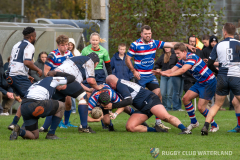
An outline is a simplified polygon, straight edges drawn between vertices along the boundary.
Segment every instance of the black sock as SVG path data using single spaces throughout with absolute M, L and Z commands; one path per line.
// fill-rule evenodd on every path
M 209 123 L 207 122 L 205 122 L 204 127 L 205 125 L 208 131 L 209 128 Z

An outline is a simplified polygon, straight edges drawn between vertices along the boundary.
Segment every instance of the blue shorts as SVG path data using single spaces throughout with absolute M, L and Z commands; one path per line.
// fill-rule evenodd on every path
M 213 79 L 203 83 L 196 82 L 189 90 L 190 90 L 197 93 L 198 95 L 199 93 L 199 98 L 207 100 L 211 100 L 213 97 L 215 93 L 216 89 L 217 82 L 216 78 Z
M 147 87 L 150 91 L 152 91 L 158 88 L 160 88 L 157 78 L 156 79 L 155 75 L 150 75 L 152 76 L 148 76 L 144 77 L 142 76 L 141 75 L 140 80 L 137 80 L 136 78 L 136 83 L 143 87 L 143 88 Z
M 98 85 L 103 84 L 106 82 L 106 78 L 105 71 L 102 69 L 98 69 L 100 70 L 95 70 L 95 79 Z M 91 88 L 91 87 L 87 82 L 85 79 L 82 83 L 89 88 Z
M 238 96 L 239 94 L 240 96 L 240 78 L 238 77 L 234 77 L 223 75 L 218 75 L 217 80 L 217 85 L 216 94 L 221 96 L 225 96 L 228 95 L 230 90 L 232 90 L 233 94 Z
M 12 78 L 12 83 L 11 85 L 14 89 L 17 94 L 21 96 L 19 97 L 24 97 L 24 96 L 27 92 L 28 88 L 32 85 L 31 81 L 29 80 L 27 76 L 19 75 L 15 76 L 10 76 L 11 80 Z

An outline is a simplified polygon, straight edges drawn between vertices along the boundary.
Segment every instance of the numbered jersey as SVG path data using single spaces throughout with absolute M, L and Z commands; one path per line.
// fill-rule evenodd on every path
M 28 76 L 29 67 L 28 69 L 28 67 L 24 65 L 24 60 L 29 60 L 31 61 L 34 55 L 35 49 L 35 47 L 28 41 L 24 39 L 24 40 L 21 41 L 14 45 L 11 54 L 11 58 L 9 68 L 10 69 L 9 74 L 11 76 L 15 76 L 19 75 Z
M 30 86 L 25 96 L 25 98 L 37 100 L 47 100 L 51 99 L 52 95 L 55 93 L 55 89 L 58 85 L 62 85 L 67 84 L 67 79 L 64 77 L 47 77 L 37 82 Z
M 216 60 L 218 57 L 219 65 L 219 70 L 218 74 L 220 75 L 224 75 L 236 77 L 240 77 L 240 41 L 237 40 L 232 38 L 227 38 L 225 39 L 216 45 L 215 46 L 212 51 L 210 55 L 209 59 Z

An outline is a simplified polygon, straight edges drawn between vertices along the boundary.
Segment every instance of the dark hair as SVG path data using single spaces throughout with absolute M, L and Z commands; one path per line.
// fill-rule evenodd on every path
M 227 33 L 228 34 L 230 35 L 234 35 L 236 31 L 236 29 L 235 25 L 234 25 L 231 23 L 225 23 L 223 29 L 224 27 L 224 29 Z
M 210 36 L 208 35 L 203 35 L 202 38 L 202 40 L 209 40 L 210 38 Z
M 178 48 L 181 52 L 185 51 L 188 52 L 187 48 L 184 43 L 176 43 L 174 46 L 174 50 L 178 50 Z
M 26 29 L 25 27 L 22 33 L 25 37 L 26 36 L 36 31 L 35 30 L 33 27 L 27 27 Z
M 108 92 L 104 92 L 100 93 L 98 101 L 100 104 L 104 104 L 105 105 L 109 104 L 111 100 L 110 99 L 110 94 L 109 96 Z
M 94 64 L 98 62 L 99 62 L 99 58 L 97 54 L 94 52 L 93 52 L 88 55 L 87 56 L 92 59 L 92 60 L 94 63 Z
M 143 32 L 144 28 L 146 30 L 151 30 L 151 27 L 147 25 L 143 25 L 141 28 L 141 32 Z
M 38 57 L 40 58 L 42 54 L 44 54 L 48 55 L 45 51 L 41 51 L 43 52 L 40 52 Z
M 69 42 L 69 38 L 68 37 L 64 35 L 61 35 L 57 37 L 56 41 L 58 45 L 61 44 L 68 43 Z

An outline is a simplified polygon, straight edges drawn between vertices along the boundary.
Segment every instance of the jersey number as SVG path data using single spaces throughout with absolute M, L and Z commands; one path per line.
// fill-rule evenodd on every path
M 226 59 L 229 60 L 233 60 L 233 54 L 232 56 L 233 51 L 232 48 L 228 48 L 227 51 L 227 55 Z
M 14 60 L 16 60 L 18 56 L 18 54 L 20 50 L 20 48 L 16 48 L 18 49 L 14 52 L 13 59 Z

